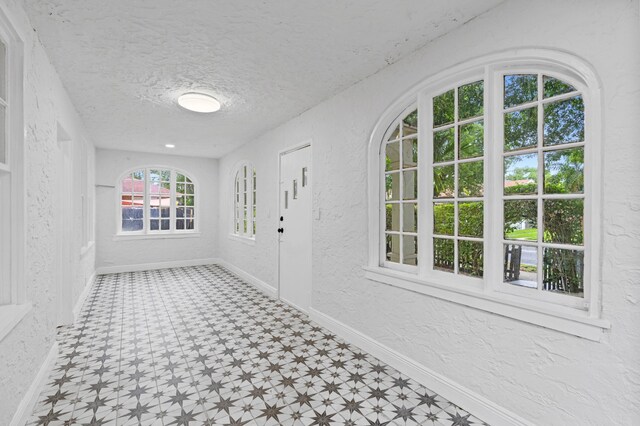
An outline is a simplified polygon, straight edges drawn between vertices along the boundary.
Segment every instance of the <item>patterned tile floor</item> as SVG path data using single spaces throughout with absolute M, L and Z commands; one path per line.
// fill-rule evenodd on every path
M 308 320 L 305 315 L 264 295 L 217 265 L 99 276 L 75 326 L 60 329 L 59 337 L 60 354 L 47 386 L 42 393 L 29 425 L 326 425 L 485 425 L 481 421 L 369 355 L 350 345 Z

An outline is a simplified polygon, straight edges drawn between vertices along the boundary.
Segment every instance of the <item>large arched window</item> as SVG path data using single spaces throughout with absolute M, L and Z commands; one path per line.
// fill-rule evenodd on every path
M 119 192 L 120 214 L 118 221 L 120 233 L 133 234 L 153 234 L 193 232 L 197 230 L 196 198 L 196 186 L 192 178 L 182 171 L 160 167 L 143 167 L 127 172 L 119 181 L 120 194 Z
M 234 201 L 234 214 L 232 234 L 238 236 L 249 238 L 254 238 L 256 233 L 256 174 L 255 169 L 250 163 L 243 163 L 237 169 L 235 174 L 233 191 Z
M 390 108 L 373 133 L 370 147 L 371 249 L 369 277 L 384 282 L 405 278 L 412 283 L 402 285 L 421 289 L 432 286 L 453 292 L 447 297 L 456 301 L 463 293 L 517 304 L 525 303 L 539 310 L 555 310 L 584 323 L 597 324 L 599 313 L 598 263 L 599 171 L 599 92 L 597 80 L 585 65 L 569 55 L 553 52 L 546 58 L 538 52 L 529 57 L 518 51 L 511 60 L 504 54 L 452 70 L 428 80 L 416 91 Z

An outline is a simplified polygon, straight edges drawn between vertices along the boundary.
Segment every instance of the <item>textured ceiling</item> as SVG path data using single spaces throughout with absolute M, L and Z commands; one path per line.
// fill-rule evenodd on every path
M 218 157 L 296 115 L 498 4 L 502 0 L 353 0 L 323 0 L 232 1 L 212 0 L 22 0 L 30 18 L 97 147 L 167 153 L 164 143 L 176 144 L 175 154 Z M 212 94 L 223 103 L 222 111 L 214 114 L 200 115 L 182 110 L 176 104 L 177 96 L 186 91 L 201 91 Z

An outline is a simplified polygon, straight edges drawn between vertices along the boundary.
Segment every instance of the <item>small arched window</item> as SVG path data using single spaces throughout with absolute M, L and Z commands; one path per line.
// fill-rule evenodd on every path
M 435 76 L 389 109 L 374 131 L 371 139 L 370 166 L 371 232 L 370 267 L 414 274 L 413 282 L 445 288 L 508 300 L 529 299 L 542 307 L 546 304 L 560 305 L 588 317 L 598 317 L 598 259 L 593 257 L 598 251 L 599 185 L 597 160 L 599 155 L 597 81 L 592 72 L 575 58 L 553 51 L 543 60 L 539 52 L 531 58 L 522 58 L 523 51 L 509 61 L 504 54 Z M 370 277 L 381 279 L 383 271 Z
M 254 238 L 256 233 L 256 172 L 254 167 L 249 163 L 243 163 L 237 169 L 235 175 L 233 192 L 234 200 L 234 216 L 232 233 L 235 235 L 248 238 Z
M 159 167 L 143 167 L 128 172 L 120 179 L 119 188 L 120 217 L 118 221 L 120 233 L 133 234 L 155 234 L 193 232 L 197 230 L 196 197 L 196 186 L 191 177 L 179 170 Z

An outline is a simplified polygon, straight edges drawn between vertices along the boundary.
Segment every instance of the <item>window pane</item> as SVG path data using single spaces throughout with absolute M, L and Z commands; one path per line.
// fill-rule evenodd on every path
M 176 176 L 176 181 L 179 182 L 185 182 L 185 176 L 183 174 L 177 173 Z
M 537 134 L 537 107 L 527 109 L 504 114 L 504 150 L 509 151 L 537 146 L 538 137 Z
M 402 205 L 403 217 L 403 231 L 408 232 L 417 233 L 418 229 L 418 207 L 417 203 L 405 203 Z
M 417 199 L 418 195 L 418 175 L 417 170 L 413 170 L 409 171 L 403 171 L 403 186 L 404 184 L 403 193 L 403 200 L 413 200 Z
M 434 132 L 434 163 L 446 161 L 450 161 L 454 160 L 454 128 L 450 128 L 445 130 Z
M 440 126 L 446 124 L 453 123 L 454 119 L 454 90 L 451 90 L 443 94 L 433 98 L 433 123 L 434 127 Z
M 187 207 L 185 212 L 186 216 L 184 217 L 189 218 L 193 218 L 194 216 L 194 208 L 192 207 Z
M 565 193 L 583 193 L 584 189 L 584 147 L 546 152 L 544 155 L 545 171 L 544 176 L 544 189 L 546 194 Z
M 584 290 L 583 282 L 584 278 L 584 255 L 583 251 L 549 248 L 545 248 L 543 254 L 543 265 L 544 270 L 543 274 L 543 289 L 548 291 L 564 293 L 582 297 Z
M 186 184 L 185 187 L 185 193 L 188 194 L 194 194 L 194 185 L 192 184 Z
M 403 120 L 403 137 L 409 135 L 416 134 L 418 130 L 418 111 L 414 109 L 414 111 L 407 115 Z
M 133 193 L 144 194 L 144 170 L 138 170 L 127 176 L 122 180 L 122 189 L 121 187 L 123 193 Z
M 160 221 L 161 223 L 161 230 L 169 230 L 170 228 L 170 220 L 166 219 L 164 219 Z
M 185 184 L 183 183 L 177 183 L 176 186 L 176 194 L 177 196 L 185 194 Z
M 159 230 L 159 220 L 157 219 L 151 219 L 150 222 L 150 229 L 151 231 L 155 231 Z
M 403 264 L 412 265 L 417 265 L 418 263 L 417 256 L 418 252 L 417 241 L 417 236 L 411 236 L 403 235 Z
M 504 238 L 511 240 L 520 240 L 537 241 L 538 236 L 537 227 L 537 200 L 504 200 Z
M 184 218 L 185 214 L 185 208 L 183 207 L 177 207 L 176 210 L 176 217 L 179 218 Z M 237 215 L 237 209 L 236 211 L 236 217 Z
M 459 158 L 464 159 L 483 156 L 484 128 L 484 122 L 482 120 L 476 122 L 470 123 L 459 127 Z
M 400 142 L 394 142 L 386 144 L 386 168 L 385 166 L 386 171 L 398 170 L 400 167 Z
M 151 169 L 153 170 L 149 170 L 149 181 L 152 182 L 159 182 L 161 179 L 160 175 L 160 171 L 155 169 Z
M 463 274 L 478 277 L 483 277 L 483 243 L 481 242 L 460 240 L 458 242 L 458 256 L 459 260 L 458 264 L 459 272 Z
M 545 146 L 584 141 L 584 107 L 581 95 L 567 100 L 550 103 L 544 106 L 544 144 Z
M 534 154 L 514 155 L 504 157 L 504 195 L 523 194 L 537 194 L 538 168 L 538 153 L 532 153 Z
M 142 197 L 134 197 L 133 201 L 131 198 L 124 200 L 125 196 L 123 196 L 122 219 L 122 231 L 126 232 L 129 231 L 138 231 L 143 229 L 143 223 L 144 211 L 142 207 L 137 207 L 143 203 Z
M 433 210 L 434 208 L 434 233 L 441 235 L 454 235 L 454 224 L 455 212 L 453 203 L 434 203 Z
M 400 236 L 395 234 L 386 234 L 386 260 L 391 262 L 398 263 L 400 262 Z
M 544 98 L 548 98 L 554 96 L 571 92 L 576 90 L 574 87 L 562 81 L 552 77 L 546 76 L 543 77 L 544 87 Z
M 185 205 L 188 206 L 194 206 L 194 196 L 186 196 L 184 197 L 185 201 Z
M 163 207 L 160 209 L 160 213 L 162 218 L 166 218 L 170 217 L 170 208 L 168 207 Z
M 525 103 L 537 100 L 537 74 L 515 74 L 513 75 L 504 75 L 504 107 L 508 108 Z
M 454 240 L 450 239 L 434 238 L 433 241 L 433 262 L 434 269 L 450 272 L 454 272 Z
M 504 282 L 515 285 L 531 288 L 537 288 L 537 247 L 527 246 L 512 244 L 504 244 Z
M 571 244 L 582 245 L 584 237 L 583 234 L 583 221 L 584 201 L 581 199 L 570 199 L 568 200 L 545 200 L 543 204 L 544 208 L 543 216 L 544 220 L 544 242 L 566 244 Z
M 388 231 L 393 231 L 400 232 L 400 204 L 394 203 L 396 204 L 386 204 L 385 208 L 386 212 L 386 225 L 385 229 Z
M 418 163 L 418 140 L 414 138 L 406 140 L 403 140 L 403 168 L 409 168 L 416 167 Z
M 385 196 L 386 200 L 399 200 L 400 184 L 400 173 L 388 173 L 385 177 Z
M 449 165 L 447 166 L 439 166 L 433 168 L 434 177 L 433 181 L 434 189 L 434 198 L 450 198 L 454 196 L 454 177 L 455 179 L 454 170 L 454 165 Z
M 141 220 L 130 220 L 124 221 L 123 219 L 122 227 L 122 231 L 125 232 L 135 231 L 139 231 L 143 229 L 143 221 Z
M 184 230 L 185 228 L 184 223 L 184 219 L 177 219 L 176 222 L 176 229 L 179 230 Z M 239 225 L 237 222 L 236 226 L 236 230 L 239 230 Z
M 392 131 L 388 139 L 387 138 L 388 141 L 393 140 L 400 138 L 400 128 L 397 124 L 395 128 L 393 131 Z
M 187 219 L 186 221 L 185 219 L 186 229 L 189 230 L 193 230 L 195 226 L 195 221 L 192 219 Z
M 459 120 L 462 120 L 483 115 L 483 105 L 484 97 L 483 99 L 484 92 L 483 81 L 480 81 L 459 87 L 458 94 Z
M 483 194 L 483 161 L 474 161 L 476 162 L 460 163 L 459 166 L 459 174 L 458 193 L 460 197 L 481 197 Z
M 483 218 L 483 202 L 467 202 L 458 204 L 458 235 L 470 237 L 483 237 L 483 227 L 484 223 Z

